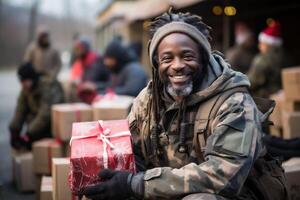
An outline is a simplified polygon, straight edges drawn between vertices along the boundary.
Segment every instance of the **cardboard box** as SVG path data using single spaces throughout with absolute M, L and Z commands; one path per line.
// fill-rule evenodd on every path
M 270 126 L 270 134 L 277 137 L 282 137 L 283 135 L 282 127 L 272 126 Z
M 280 91 L 270 96 L 270 99 L 275 100 L 276 104 L 276 105 L 273 111 L 270 116 L 270 120 L 273 122 L 275 127 L 282 127 L 282 107 L 284 103 L 285 97 L 284 98 L 284 93 L 281 89 Z
M 294 67 L 292 68 L 287 68 L 282 70 L 282 79 L 283 89 L 285 93 L 286 100 L 293 101 L 299 101 L 300 99 L 300 67 Z
M 43 176 L 41 181 L 40 194 L 40 200 L 50 200 L 54 199 L 52 197 L 53 193 L 52 195 L 53 190 L 52 181 L 52 177 L 47 176 Z
M 296 137 L 300 137 L 300 112 L 291 112 L 289 113 L 284 111 L 282 116 L 283 122 L 283 137 L 286 139 L 294 138 Z
M 33 170 L 33 157 L 32 153 L 28 152 L 28 153 L 19 154 L 17 155 L 13 155 L 13 166 L 14 174 L 15 174 L 14 178 L 18 191 L 24 192 L 33 191 L 35 190 L 35 178 Z
M 93 117 L 94 121 L 99 120 L 113 120 L 126 119 L 131 107 L 134 98 L 129 96 L 115 95 L 110 98 L 105 98 L 105 97 L 96 102 L 94 102 L 92 106 L 93 110 Z
M 52 106 L 52 132 L 55 138 L 57 138 L 63 141 L 69 141 L 71 137 L 72 125 L 73 122 L 75 122 L 92 121 L 93 116 L 92 111 L 92 109 L 90 105 L 83 103 L 72 103 L 68 104 L 56 104 Z
M 111 121 L 100 121 L 90 122 L 74 123 L 73 125 L 71 147 L 71 156 L 70 160 L 71 164 L 70 183 L 71 191 L 75 194 L 79 193 L 87 186 L 98 183 L 101 181 L 98 174 L 101 169 L 106 168 L 129 171 L 135 173 L 135 168 L 134 155 L 132 150 L 131 135 L 129 131 L 128 122 L 127 120 L 115 120 Z
M 34 172 L 38 174 L 42 174 L 46 175 L 51 174 L 51 159 L 54 158 L 59 157 L 63 157 L 64 155 L 64 151 L 62 143 L 61 143 L 54 139 L 48 138 L 47 139 L 43 139 L 35 142 L 33 144 L 33 148 L 34 168 Z
M 289 112 L 300 111 L 300 101 L 295 101 L 285 100 L 283 103 L 282 108 L 285 112 Z
M 71 148 L 69 143 L 64 143 L 64 157 L 70 157 L 71 155 Z
M 300 158 L 293 158 L 283 163 L 283 168 L 285 169 L 285 173 L 287 181 L 288 191 L 290 198 L 290 200 L 299 200 L 300 198 L 300 180 L 299 182 L 300 176 Z
M 12 165 L 12 176 L 13 182 L 16 182 L 16 176 L 15 171 L 16 173 L 15 166 L 15 157 L 19 156 L 23 154 L 29 153 L 29 151 L 27 150 L 21 149 L 23 150 L 17 150 L 13 148 L 11 148 Z
M 71 200 L 72 198 L 71 191 L 69 186 L 68 181 L 70 162 L 69 158 L 53 158 L 52 161 L 52 179 L 53 195 L 52 193 L 53 200 Z

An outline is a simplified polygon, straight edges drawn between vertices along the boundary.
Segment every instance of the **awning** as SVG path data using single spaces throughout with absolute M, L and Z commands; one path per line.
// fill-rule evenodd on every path
M 119 1 L 114 3 L 106 10 L 100 13 L 97 18 L 98 23 L 101 27 L 109 23 L 113 20 L 118 19 L 124 20 L 126 22 L 130 23 L 134 21 L 147 19 L 152 18 L 159 15 L 168 10 L 171 6 L 177 9 L 183 8 L 200 2 L 205 0 L 141 0 L 137 1 Z

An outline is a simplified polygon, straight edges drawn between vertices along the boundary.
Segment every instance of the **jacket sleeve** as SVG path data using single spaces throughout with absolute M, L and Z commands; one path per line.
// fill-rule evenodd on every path
M 22 90 L 18 98 L 17 103 L 17 104 L 14 115 L 9 127 L 11 133 L 18 134 L 19 134 L 22 129 L 22 127 L 24 123 L 26 118 L 26 114 L 28 113 L 28 107 L 25 95 L 23 91 Z
M 56 103 L 60 103 L 63 102 L 64 97 L 62 88 L 61 88 L 60 84 L 55 82 L 55 83 L 45 85 L 45 86 L 42 90 L 42 96 L 39 110 L 37 114 L 29 124 L 28 127 L 27 131 L 29 135 L 33 135 L 38 134 L 45 130 L 45 129 L 49 127 L 51 118 L 51 106 Z
M 24 58 L 23 57 L 23 62 L 32 62 L 33 60 L 33 53 L 34 49 L 34 45 L 33 43 L 29 45 L 25 51 Z
M 226 100 L 218 111 L 217 115 L 212 124 L 212 133 L 207 140 L 205 155 L 205 161 L 199 165 L 191 163 L 178 169 L 173 169 L 169 167 L 164 167 L 147 170 L 144 177 L 145 185 L 145 199 L 165 199 L 173 197 L 178 198 L 193 193 L 209 193 L 221 195 L 229 197 L 237 195 L 240 191 L 246 179 L 253 164 L 261 150 L 261 126 L 258 111 L 250 95 L 241 93 L 236 93 Z

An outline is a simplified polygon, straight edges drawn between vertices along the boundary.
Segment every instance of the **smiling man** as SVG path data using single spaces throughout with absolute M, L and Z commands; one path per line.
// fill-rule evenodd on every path
M 286 199 L 283 173 L 279 164 L 269 157 L 268 161 L 262 142 L 262 130 L 261 123 L 268 115 L 272 109 L 264 115 L 258 109 L 251 96 L 247 91 L 250 85 L 246 76 L 241 73 L 233 71 L 220 55 L 211 52 L 209 32 L 210 28 L 202 22 L 200 17 L 186 13 L 176 13 L 168 12 L 155 19 L 150 28 L 151 40 L 149 44 L 149 55 L 152 66 L 153 78 L 146 88 L 141 92 L 135 100 L 130 114 L 128 118 L 133 139 L 138 173 L 134 175 L 127 172 L 108 170 L 102 170 L 99 175 L 105 182 L 86 188 L 83 194 L 92 199 L 125 199 L 131 196 L 140 199 L 182 199 L 186 200 L 197 199 L 251 199 L 255 200 L 272 199 Z

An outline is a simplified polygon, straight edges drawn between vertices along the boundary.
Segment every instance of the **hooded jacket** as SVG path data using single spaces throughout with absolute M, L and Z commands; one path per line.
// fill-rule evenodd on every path
M 123 95 L 133 96 L 137 96 L 142 89 L 147 85 L 148 78 L 143 66 L 137 61 L 135 56 L 131 50 L 123 45 L 118 39 L 114 39 L 108 46 L 105 52 L 104 57 L 110 57 L 116 59 L 116 66 L 113 67 L 110 81 L 108 86 L 112 88 L 116 94 Z
M 185 135 L 188 148 L 188 152 L 182 153 L 178 152 L 179 140 L 179 135 L 176 130 L 176 125 L 179 108 L 179 104 L 170 98 L 164 96 L 164 105 L 162 105 L 161 118 L 161 124 L 163 130 L 159 137 L 159 143 L 162 147 L 162 155 L 159 159 L 158 163 L 149 156 L 149 152 L 151 147 L 150 131 L 153 125 L 153 118 L 151 110 L 151 82 L 138 96 L 135 100 L 129 116 L 130 129 L 133 136 L 135 154 L 140 168 L 144 167 L 147 169 L 144 176 L 144 197 L 147 199 L 177 199 L 192 193 L 209 193 L 227 196 L 238 196 L 249 173 L 254 162 L 261 153 L 263 148 L 261 141 L 262 134 L 261 127 L 261 114 L 251 96 L 247 93 L 238 92 L 229 97 L 221 106 L 212 122 L 211 129 L 211 135 L 207 138 L 206 143 L 207 148 L 203 149 L 202 156 L 196 158 L 196 162 L 192 157 L 195 153 L 195 148 L 193 145 L 194 127 L 199 126 L 201 120 L 197 121 L 191 119 L 187 124 Z M 250 84 L 246 76 L 239 72 L 233 71 L 225 61 L 218 54 L 211 54 L 206 76 L 202 82 L 199 91 L 188 96 L 186 100 L 186 115 L 193 110 L 197 112 L 202 103 L 221 93 L 226 90 L 242 86 L 249 88 Z

